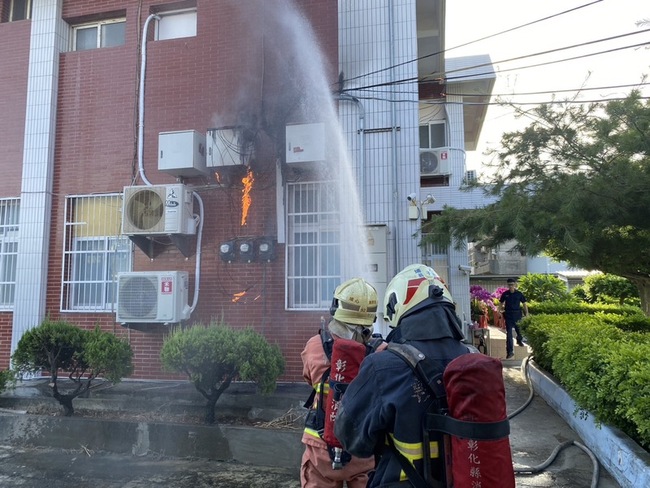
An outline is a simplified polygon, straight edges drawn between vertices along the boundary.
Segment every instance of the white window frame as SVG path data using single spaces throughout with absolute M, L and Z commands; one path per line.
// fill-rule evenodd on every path
M 426 124 L 421 124 L 420 128 L 426 127 L 428 132 L 428 144 L 424 145 L 422 140 L 420 140 L 420 149 L 434 149 L 442 147 L 446 147 L 448 139 L 446 121 L 444 120 L 439 120 L 435 121 L 432 121 Z M 431 138 L 432 130 L 432 126 L 439 126 L 442 125 L 443 134 L 443 138 L 442 145 L 432 145 L 432 136 Z
M 32 0 L 25 0 L 25 4 L 26 8 L 25 16 L 18 19 L 15 18 L 16 14 L 15 9 L 15 4 L 16 0 L 10 0 L 9 17 L 9 22 L 13 22 L 23 20 L 27 20 L 31 19 L 32 5 Z
M 333 291 L 341 280 L 342 259 L 341 252 L 341 232 L 338 187 L 334 181 L 287 183 L 287 214 L 286 227 L 287 231 L 285 272 L 286 280 L 285 306 L 287 310 L 321 310 L 329 308 Z M 302 192 L 301 197 L 295 193 Z
M 121 221 L 121 194 L 104 194 L 102 195 L 79 195 L 66 197 L 64 224 L 64 243 L 67 243 L 63 251 L 62 280 L 60 308 L 61 312 L 114 312 L 117 298 L 117 273 L 121 271 L 132 271 L 133 246 L 128 237 L 119 233 Z M 77 202 L 83 199 L 97 199 L 101 202 L 101 198 L 107 198 L 107 205 L 113 208 L 110 222 L 102 222 L 100 218 L 92 222 L 79 222 L 75 218 Z M 91 228 L 90 232 L 83 232 L 84 228 Z M 97 246 L 89 249 L 83 247 L 91 247 L 93 243 Z M 75 235 L 79 229 L 80 236 Z M 114 219 L 120 219 L 119 223 Z M 115 265 L 121 263 L 121 267 Z
M 18 252 L 20 198 L 2 198 L 0 201 L 0 310 L 13 310 L 15 298 L 16 274 L 16 269 Z
M 155 27 L 155 40 L 166 40 L 192 37 L 196 37 L 197 33 L 197 27 L 198 17 L 196 8 L 189 8 L 157 13 L 160 19 L 156 20 Z
M 126 23 L 126 18 L 117 18 L 113 19 L 109 19 L 85 23 L 72 26 L 72 51 L 78 51 L 77 42 L 77 33 L 82 30 L 94 28 L 97 30 L 95 48 L 83 49 L 85 51 L 100 48 L 105 48 L 102 44 L 102 35 L 103 31 L 102 27 L 107 25 L 121 23 Z M 124 45 L 125 39 L 124 42 L 119 45 Z M 111 47 L 118 47 L 116 46 L 108 46 Z

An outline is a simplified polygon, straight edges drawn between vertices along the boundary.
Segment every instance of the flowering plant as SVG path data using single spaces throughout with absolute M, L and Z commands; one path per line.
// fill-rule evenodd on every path
M 479 285 L 472 285 L 470 288 L 471 310 L 473 315 L 483 315 L 488 313 L 488 309 L 495 310 L 497 309 L 494 299 L 495 299 L 495 294 L 493 294 Z

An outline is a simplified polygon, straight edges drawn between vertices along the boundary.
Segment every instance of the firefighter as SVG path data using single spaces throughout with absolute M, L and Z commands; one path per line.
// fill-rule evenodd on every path
M 329 355 L 331 354 L 332 342 L 340 338 L 354 340 L 366 345 L 370 340 L 377 310 L 377 293 L 373 286 L 361 278 L 347 280 L 335 289 L 330 311 L 331 319 L 321 332 L 309 339 L 301 355 L 303 363 L 303 375 L 306 381 L 314 387 L 313 401 L 307 419 L 302 441 L 305 447 L 301 465 L 301 487 L 306 488 L 342 488 L 346 482 L 348 488 L 366 488 L 369 472 L 374 469 L 374 458 L 368 456 L 364 459 L 353 457 L 347 459 L 342 469 L 333 469 L 331 455 L 326 443 L 319 434 L 324 428 L 325 417 L 321 400 L 321 389 L 328 388 L 324 375 L 330 367 Z
M 424 479 L 421 417 L 433 400 L 411 367 L 398 355 L 386 351 L 366 357 L 357 376 L 348 387 L 339 407 L 335 430 L 335 434 L 345 449 L 352 454 L 361 457 L 376 455 L 378 459 L 376 470 L 370 477 L 368 487 L 396 486 L 401 480 L 406 487 L 410 485 L 393 448 L 403 455 Z M 407 267 L 395 276 L 387 288 L 384 303 L 384 316 L 392 330 L 387 339 L 387 343 L 410 344 L 444 367 L 455 358 L 471 351 L 462 341 L 463 336 L 452 298 L 448 290 L 434 270 L 424 265 L 416 264 Z M 440 444 L 439 439 L 430 443 L 430 455 L 431 477 L 442 481 L 444 465 L 440 456 Z

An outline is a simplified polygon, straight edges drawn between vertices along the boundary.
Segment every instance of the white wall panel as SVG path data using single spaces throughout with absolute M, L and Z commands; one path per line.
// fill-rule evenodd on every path
M 67 44 L 67 25 L 61 20 L 62 0 L 33 0 L 27 93 L 21 198 L 20 231 L 17 261 L 17 275 L 11 350 L 13 352 L 24 332 L 39 324 L 44 317 L 49 251 L 56 111 L 58 87 L 58 66 L 59 54 Z
M 362 104 L 365 112 L 365 133 L 363 145 L 359 140 L 361 136 L 356 132 L 358 113 L 354 113 L 353 103 L 340 104 L 343 123 L 350 147 L 354 148 L 353 159 L 355 166 L 363 159 L 358 148 L 365 145 L 363 188 L 360 193 L 364 196 L 362 204 L 367 223 L 387 224 L 389 230 L 389 253 L 393 258 L 388 268 L 391 275 L 408 264 L 419 261 L 420 253 L 416 240 L 412 236 L 416 230 L 416 222 L 408 220 L 406 195 L 419 189 L 418 115 L 417 110 L 417 82 L 394 84 L 398 80 L 414 79 L 417 75 L 417 63 L 407 63 L 417 58 L 417 28 L 415 14 L 415 0 L 358 0 L 353 2 L 341 0 L 339 4 L 339 26 L 340 68 L 347 82 L 344 88 Z

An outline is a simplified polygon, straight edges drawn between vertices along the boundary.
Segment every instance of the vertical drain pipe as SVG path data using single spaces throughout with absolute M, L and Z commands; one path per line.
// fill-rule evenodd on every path
M 144 172 L 143 153 L 144 114 L 144 91 L 145 87 L 146 57 L 147 31 L 150 20 L 154 19 L 159 20 L 159 16 L 155 14 L 151 14 L 147 18 L 144 24 L 142 36 L 141 61 L 140 72 L 139 96 L 138 119 L 138 166 L 140 177 L 147 186 L 152 186 L 151 182 L 147 179 Z
M 391 89 L 391 128 L 392 150 L 393 195 L 394 210 L 395 242 L 395 265 L 394 274 L 400 270 L 400 244 L 399 219 L 398 217 L 400 206 L 399 198 L 397 150 L 397 139 L 395 97 L 394 90 Z M 391 82 L 394 81 L 394 77 L 395 55 L 394 51 L 395 45 L 394 19 L 394 5 L 393 0 L 389 0 L 388 9 L 389 41 L 389 66 L 391 66 Z

